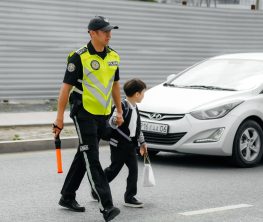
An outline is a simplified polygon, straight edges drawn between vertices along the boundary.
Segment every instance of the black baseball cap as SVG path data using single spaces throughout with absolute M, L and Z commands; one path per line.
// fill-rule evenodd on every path
M 90 31 L 92 30 L 94 31 L 98 30 L 105 31 L 109 31 L 113 29 L 117 29 L 119 28 L 118 26 L 114 26 L 110 25 L 109 21 L 105 18 L 102 16 L 95 16 L 94 18 L 90 20 L 88 27 L 89 32 Z

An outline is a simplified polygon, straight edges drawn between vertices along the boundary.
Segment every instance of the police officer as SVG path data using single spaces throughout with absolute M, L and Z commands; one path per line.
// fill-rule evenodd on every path
M 59 205 L 78 212 L 84 212 L 85 208 L 79 205 L 75 198 L 77 191 L 86 171 L 92 192 L 96 194 L 96 199 L 98 199 L 100 211 L 103 215 L 105 221 L 109 221 L 115 217 L 120 213 L 119 209 L 113 206 L 111 191 L 105 175 L 99 161 L 99 140 L 104 137 L 106 122 L 111 111 L 112 103 L 112 98 L 117 108 L 117 125 L 123 124 L 119 77 L 119 65 L 120 59 L 118 53 L 109 47 L 108 44 L 111 38 L 111 33 L 112 29 L 118 29 L 118 26 L 112 26 L 107 19 L 101 16 L 97 16 L 89 21 L 88 30 L 91 40 L 87 45 L 74 52 L 69 55 L 68 60 L 67 68 L 59 96 L 58 105 L 57 117 L 53 125 L 53 131 L 57 137 L 63 128 L 63 118 L 66 105 L 69 99 L 71 110 L 70 115 L 74 122 L 79 139 L 79 144 L 78 149 L 65 180 L 61 193 L 62 194 Z

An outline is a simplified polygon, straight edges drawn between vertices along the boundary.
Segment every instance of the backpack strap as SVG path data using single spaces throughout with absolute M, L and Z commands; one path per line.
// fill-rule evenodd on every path
M 129 112 L 129 108 L 130 110 L 128 102 L 126 100 L 122 100 L 121 103 L 122 103 L 123 111 L 123 117 L 126 118 Z M 123 132 L 122 130 L 117 127 L 115 128 L 114 128 L 119 134 L 130 142 L 132 141 L 130 137 Z M 114 105 L 112 111 L 113 112 L 116 107 Z
M 126 118 L 129 112 L 129 108 L 130 110 L 128 102 L 125 100 L 123 100 L 121 101 L 124 107 L 124 111 L 123 109 L 124 114 L 124 118 Z

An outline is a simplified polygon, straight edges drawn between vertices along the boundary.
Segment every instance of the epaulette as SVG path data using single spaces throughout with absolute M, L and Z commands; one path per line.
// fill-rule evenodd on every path
M 85 46 L 83 47 L 82 47 L 75 52 L 79 55 L 80 55 L 87 51 L 87 47 Z
M 118 52 L 116 51 L 109 46 L 107 46 L 107 52 L 114 51 L 116 53 Z
M 73 52 L 70 52 L 67 58 L 67 62 L 69 62 L 69 59 L 72 57 L 75 52 L 76 51 L 71 51 Z
M 83 47 L 82 47 L 79 49 L 75 51 L 70 52 L 67 58 L 67 62 L 69 62 L 69 59 L 76 53 L 78 55 L 80 55 L 87 51 L 87 47 L 85 46 Z

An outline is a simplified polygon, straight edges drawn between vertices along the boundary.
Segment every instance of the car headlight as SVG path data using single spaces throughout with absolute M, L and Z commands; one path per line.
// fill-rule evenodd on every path
M 200 120 L 215 119 L 224 117 L 227 114 L 233 109 L 237 106 L 243 102 L 244 101 L 237 101 L 239 102 L 235 102 L 227 104 L 210 109 L 205 110 L 201 110 L 190 112 L 191 115 L 195 118 Z

